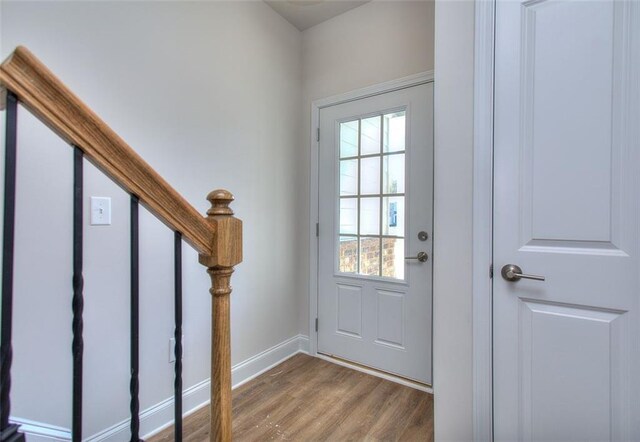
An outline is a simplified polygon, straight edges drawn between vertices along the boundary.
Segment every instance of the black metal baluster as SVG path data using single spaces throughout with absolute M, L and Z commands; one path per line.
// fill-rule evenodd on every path
M 82 436 L 82 417 L 83 375 L 83 309 L 84 305 L 83 292 L 83 165 L 83 151 L 74 145 L 74 173 L 73 222 L 73 297 L 72 301 L 73 317 L 72 325 L 73 335 L 72 347 L 73 359 L 73 394 L 72 417 L 72 442 L 81 442 Z
M 131 353 L 130 357 L 131 369 L 130 389 L 131 435 L 131 441 L 136 442 L 140 441 L 139 434 L 139 428 L 140 424 L 139 417 L 139 234 L 138 229 L 139 225 L 138 216 L 139 201 L 136 196 L 131 195 L 130 229 L 131 241 L 131 264 L 130 269 L 131 291 L 131 315 L 130 322 L 131 328 L 130 345 Z
M 174 298 L 175 332 L 174 331 L 175 346 L 174 350 L 175 358 L 174 403 L 175 423 L 174 433 L 176 442 L 182 442 L 182 234 L 179 232 L 175 232 L 174 239 L 174 287 L 175 285 Z
M 24 435 L 18 432 L 18 425 L 9 423 L 12 355 L 12 311 L 13 289 L 14 242 L 15 220 L 15 198 L 16 178 L 17 112 L 18 98 L 12 93 L 7 91 L 6 109 L 5 158 L 4 207 L 3 242 L 2 297 L 0 357 L 0 440 L 13 442 L 25 440 Z

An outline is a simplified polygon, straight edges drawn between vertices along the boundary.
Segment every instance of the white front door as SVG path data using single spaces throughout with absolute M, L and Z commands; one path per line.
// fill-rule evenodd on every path
M 494 434 L 497 441 L 640 441 L 640 1 L 530 1 L 496 2 L 494 224 Z M 500 271 L 508 264 L 518 265 L 523 273 L 543 276 L 546 280 L 520 279 L 512 272 L 503 277 Z
M 433 86 L 429 83 L 320 109 L 319 183 L 318 351 L 428 384 L 431 384 L 432 278 L 433 120 Z

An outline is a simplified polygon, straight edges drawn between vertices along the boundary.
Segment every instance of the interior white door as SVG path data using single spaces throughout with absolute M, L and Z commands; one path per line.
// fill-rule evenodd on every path
M 494 439 L 501 441 L 570 441 L 640 440 L 640 131 L 640 1 L 554 1 L 498 1 L 496 8 L 494 222 Z M 507 281 L 500 271 L 507 264 L 517 264 L 524 273 L 545 276 L 545 281 L 526 279 Z
M 431 384 L 432 282 L 431 252 L 433 181 L 433 86 L 429 83 L 320 109 L 319 181 L 318 351 L 428 384 Z

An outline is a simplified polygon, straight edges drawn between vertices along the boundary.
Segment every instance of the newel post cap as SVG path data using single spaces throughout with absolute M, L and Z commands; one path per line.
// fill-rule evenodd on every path
M 212 191 L 207 195 L 207 199 L 211 204 L 211 208 L 208 208 L 207 215 L 211 216 L 216 215 L 232 215 L 234 214 L 233 210 L 229 207 L 230 203 L 234 201 L 234 197 L 232 193 L 224 189 L 217 189 Z
M 215 226 L 215 233 L 212 239 L 212 251 L 211 255 L 199 254 L 199 263 L 210 268 L 217 267 L 233 267 L 242 261 L 242 221 L 233 216 L 234 212 L 229 206 L 234 199 L 233 195 L 229 191 L 222 189 L 218 189 L 211 192 L 207 195 L 207 200 L 211 203 L 211 207 L 207 212 L 207 220 Z

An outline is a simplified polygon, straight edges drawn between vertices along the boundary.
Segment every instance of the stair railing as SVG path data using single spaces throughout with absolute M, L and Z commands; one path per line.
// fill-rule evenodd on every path
M 211 356 L 211 441 L 230 441 L 232 432 L 231 406 L 230 307 L 230 279 L 235 266 L 242 261 L 242 222 L 234 216 L 230 204 L 234 198 L 227 190 L 214 190 L 206 196 L 212 206 L 204 218 L 123 140 L 77 97 L 42 63 L 24 47 L 18 47 L 0 67 L 1 106 L 6 112 L 2 288 L 0 327 L 0 441 L 14 442 L 26 440 L 17 425 L 10 422 L 11 367 L 12 359 L 12 320 L 16 169 L 17 157 L 17 112 L 19 103 L 72 146 L 74 171 L 73 198 L 73 275 L 70 289 L 73 313 L 72 327 L 73 389 L 71 440 L 78 442 L 82 440 L 83 321 L 83 162 L 87 159 L 131 195 L 130 213 L 131 259 L 131 336 L 130 381 L 131 441 L 140 442 L 138 350 L 139 309 L 138 292 L 138 208 L 140 203 L 174 231 L 174 260 L 175 368 L 174 389 L 175 411 L 175 441 L 182 441 L 182 240 L 187 241 L 199 254 L 199 262 L 205 266 L 211 278 L 212 312 Z

